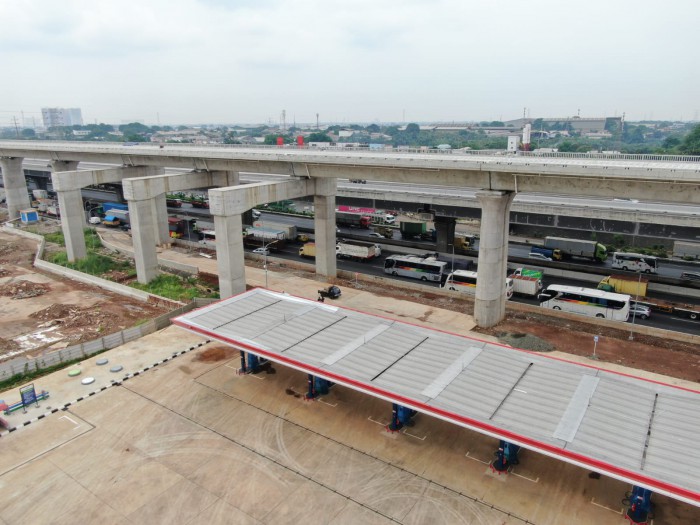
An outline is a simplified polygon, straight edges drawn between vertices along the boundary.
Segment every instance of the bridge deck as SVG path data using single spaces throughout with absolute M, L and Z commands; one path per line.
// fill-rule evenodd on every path
M 430 329 L 257 288 L 174 319 L 178 325 L 278 362 L 369 394 L 539 452 L 700 506 L 700 450 L 695 445 L 695 437 L 700 431 L 700 392 L 692 391 Z

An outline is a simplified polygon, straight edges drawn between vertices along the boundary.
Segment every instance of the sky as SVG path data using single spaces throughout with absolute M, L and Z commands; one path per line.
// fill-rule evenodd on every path
M 453 122 L 508 120 L 521 117 L 624 116 L 628 120 L 700 120 L 700 38 L 697 31 L 700 3 L 696 0 L 673 0 L 663 3 L 646 0 L 587 0 L 583 3 L 558 0 L 228 0 L 0 0 L 0 126 L 40 121 L 41 107 L 81 107 L 85 123 L 206 124 L 279 123 L 284 110 L 287 124 L 320 123 Z

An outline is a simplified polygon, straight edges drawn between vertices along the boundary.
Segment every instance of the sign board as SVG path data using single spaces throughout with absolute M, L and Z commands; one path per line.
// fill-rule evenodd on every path
M 599 338 L 596 334 L 594 337 L 594 343 L 597 343 L 599 340 Z
M 37 401 L 35 389 L 33 383 L 20 388 L 20 394 L 23 406 L 25 407 L 35 402 L 38 407 L 38 401 Z

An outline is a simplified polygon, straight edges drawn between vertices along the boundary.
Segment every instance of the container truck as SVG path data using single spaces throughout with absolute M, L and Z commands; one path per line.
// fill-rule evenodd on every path
M 457 253 L 469 251 L 474 249 L 475 240 L 475 236 L 466 234 L 455 234 L 453 244 L 455 252 Z
M 536 270 L 524 268 L 518 268 L 509 276 L 513 282 L 513 293 L 533 297 L 537 297 L 543 286 L 542 284 L 543 272 Z
M 254 248 L 259 247 L 269 247 L 270 250 L 275 251 L 279 250 L 285 245 L 286 239 L 286 232 L 281 230 L 277 230 L 269 228 L 248 228 L 243 238 L 244 247 Z
M 691 259 L 700 259 L 700 243 L 685 242 L 679 241 L 674 241 L 673 256 L 676 257 Z
M 545 237 L 544 244 L 544 248 L 548 249 L 553 251 L 553 260 L 563 260 L 574 256 L 586 258 L 599 262 L 604 262 L 607 258 L 607 248 L 603 245 L 595 241 L 574 239 L 555 237 Z
M 346 226 L 352 228 L 356 228 L 369 229 L 372 222 L 370 217 L 361 213 L 347 212 L 342 212 L 336 211 L 336 224 L 339 226 Z
M 436 240 L 436 231 L 433 229 L 427 229 L 427 222 L 411 221 L 400 221 L 399 228 L 402 239 Z
M 648 297 L 646 295 L 648 287 L 648 282 L 646 279 L 632 276 L 620 275 L 612 275 L 603 279 L 597 287 L 602 290 L 628 294 L 632 297 L 636 304 L 646 306 L 655 311 L 660 311 L 696 320 L 700 319 L 700 305 L 679 303 Z
M 360 241 L 343 241 L 336 244 L 336 256 L 361 261 L 367 261 L 372 259 L 381 255 L 381 249 L 379 245 Z

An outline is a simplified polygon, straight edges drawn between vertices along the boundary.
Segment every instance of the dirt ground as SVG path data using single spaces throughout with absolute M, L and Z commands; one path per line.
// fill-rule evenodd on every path
M 36 243 L 32 240 L 0 232 L 0 360 L 22 354 L 37 355 L 41 353 L 96 339 L 100 337 L 132 326 L 166 312 L 167 308 L 144 303 L 134 299 L 129 299 L 93 286 L 89 286 L 36 270 L 32 265 L 36 250 Z

